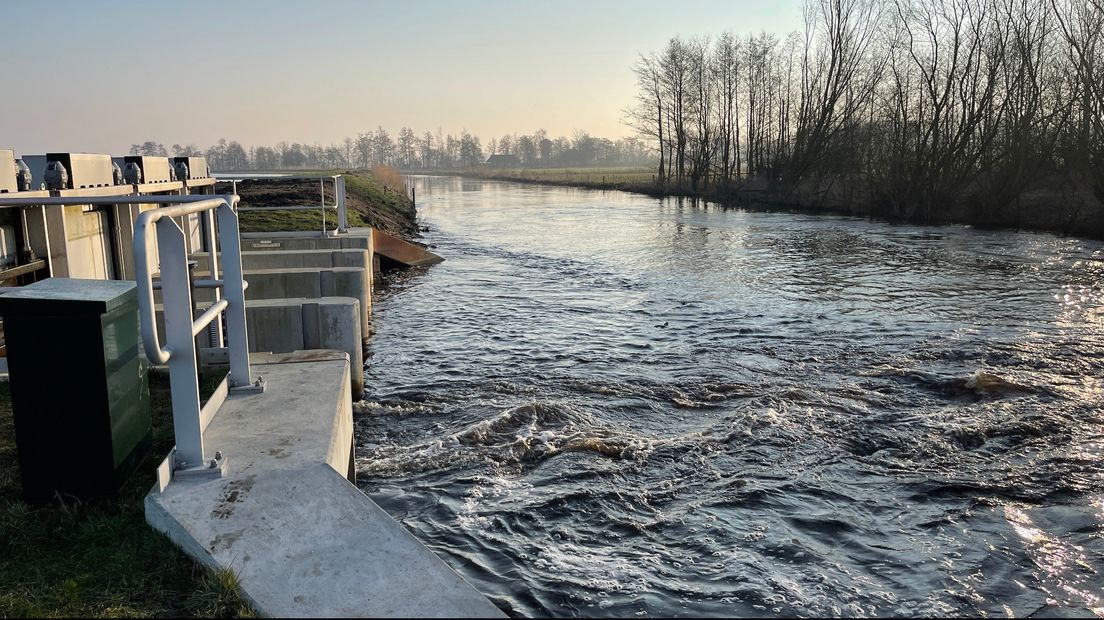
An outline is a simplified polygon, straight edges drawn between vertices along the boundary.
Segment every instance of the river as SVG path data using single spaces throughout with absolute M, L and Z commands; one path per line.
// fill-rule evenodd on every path
M 890 224 L 853 218 L 728 210 L 690 200 L 418 175 L 408 179 L 416 188 L 425 241 L 447 260 L 420 273 L 391 277 L 375 302 L 364 401 L 355 406 L 359 483 L 372 498 L 502 608 L 521 616 L 925 616 L 970 614 L 1104 616 L 1104 360 L 1104 243 L 1043 234 Z

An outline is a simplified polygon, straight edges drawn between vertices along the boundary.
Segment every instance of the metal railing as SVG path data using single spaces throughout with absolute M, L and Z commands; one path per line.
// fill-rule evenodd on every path
M 242 276 L 239 229 L 236 209 L 239 196 L 231 195 L 14 198 L 0 200 L 0 206 L 46 206 L 156 204 L 162 207 L 141 213 L 136 220 L 133 244 L 141 334 L 146 355 L 153 364 L 168 364 L 176 447 L 159 469 L 159 482 L 163 489 L 172 476 L 193 474 L 222 475 L 226 461 L 220 451 L 211 452 L 204 447 L 203 432 L 232 389 L 264 391 L 263 380 L 254 381 L 251 375 L 244 295 L 247 285 Z M 215 288 L 215 301 L 195 319 L 184 232 L 173 218 L 199 213 L 206 219 L 206 240 L 210 257 L 210 278 L 195 281 L 196 288 Z M 204 405 L 200 400 L 195 336 L 212 324 L 220 327 L 212 331 L 213 347 L 227 351 L 230 371 Z M 153 232 L 156 236 L 156 253 L 160 266 L 160 283 L 165 329 L 165 345 L 161 343 L 157 328 L 154 294 L 155 285 L 150 268 Z M 226 323 L 225 348 L 219 318 L 224 314 Z M 221 252 L 222 271 L 220 275 L 219 248 Z
M 274 178 L 281 181 L 292 180 L 319 180 L 321 200 L 319 206 L 309 205 L 289 205 L 267 206 L 243 207 L 242 212 L 259 211 L 307 211 L 321 209 L 321 232 L 323 237 L 332 234 L 342 234 L 348 232 L 348 223 L 345 180 L 343 175 L 334 175 L 329 177 L 306 177 L 284 176 Z M 326 178 L 331 180 L 333 186 L 334 204 L 326 204 Z M 334 210 L 336 214 L 336 228 L 331 231 L 328 227 L 326 216 L 327 210 Z M 221 179 L 233 183 L 236 192 L 237 183 L 248 180 L 248 177 L 229 179 Z

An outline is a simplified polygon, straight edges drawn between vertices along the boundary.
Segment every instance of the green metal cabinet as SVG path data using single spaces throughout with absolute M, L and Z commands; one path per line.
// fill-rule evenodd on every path
M 151 418 L 145 361 L 139 354 L 140 343 L 135 282 L 51 278 L 0 294 L 0 314 L 4 321 L 16 438 L 24 496 L 30 502 L 46 502 L 58 492 L 83 498 L 115 494 L 148 449 L 151 439 Z

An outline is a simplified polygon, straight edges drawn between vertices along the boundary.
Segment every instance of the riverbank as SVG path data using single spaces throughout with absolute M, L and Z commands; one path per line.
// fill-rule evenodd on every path
M 57 616 L 92 617 L 253 617 L 253 612 L 238 594 L 238 583 L 232 571 L 213 572 L 193 562 L 165 537 L 146 525 L 143 500 L 155 480 L 156 459 L 170 450 L 173 444 L 171 401 L 167 376 L 150 373 L 150 392 L 153 438 L 151 450 L 117 497 L 86 502 L 60 497 L 43 506 L 31 506 L 22 501 L 9 383 L 0 383 L 0 558 L 0 617 Z
M 377 166 L 370 170 L 331 170 L 306 172 L 303 176 L 325 177 L 340 173 L 345 177 L 348 218 L 351 227 L 374 227 L 409 241 L 417 233 L 416 213 L 398 171 L 387 166 Z M 242 232 L 313 231 L 320 227 L 320 218 L 317 211 L 248 211 L 253 206 L 317 205 L 320 197 L 317 183 L 274 179 L 270 180 L 250 180 L 238 184 L 238 192 L 241 197 L 239 223 Z M 328 210 L 326 216 L 329 227 L 336 227 L 336 213 Z M 331 188 L 327 187 L 327 203 L 332 204 Z
M 724 207 L 764 211 L 814 213 L 855 216 L 892 222 L 928 225 L 960 224 L 986 229 L 1029 230 L 1104 240 L 1104 206 L 1087 187 L 1074 190 L 1062 179 L 1054 175 L 1035 178 L 1009 206 L 999 207 L 987 192 L 977 191 L 952 205 L 943 205 L 929 212 L 918 212 L 905 215 L 894 213 L 891 207 L 874 205 L 852 199 L 845 189 L 829 187 L 823 191 L 795 191 L 785 198 L 772 193 L 764 183 L 722 188 L 714 187 L 704 190 L 695 190 L 688 184 L 656 184 L 653 168 L 573 168 L 569 169 L 476 169 L 468 171 L 440 173 L 486 179 L 564 187 L 624 191 L 656 197 L 682 197 L 714 202 Z

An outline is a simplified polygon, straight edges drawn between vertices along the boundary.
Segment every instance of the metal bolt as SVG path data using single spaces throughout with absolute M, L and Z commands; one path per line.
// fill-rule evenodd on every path
M 212 458 L 209 464 L 209 468 L 216 468 L 217 466 L 217 460 Z
M 223 455 L 221 451 L 217 450 L 215 453 L 214 458 L 217 460 L 221 460 L 223 459 Z
M 258 387 L 262 385 L 263 383 L 263 377 L 257 376 L 259 377 L 255 380 L 254 385 Z

